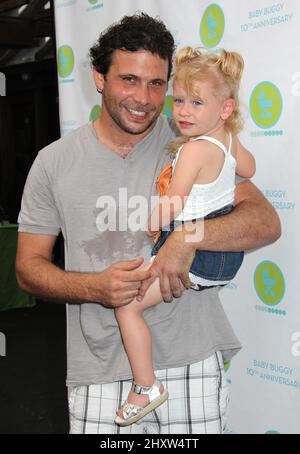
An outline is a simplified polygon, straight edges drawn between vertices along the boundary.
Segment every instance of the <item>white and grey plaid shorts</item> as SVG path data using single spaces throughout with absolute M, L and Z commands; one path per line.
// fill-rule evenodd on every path
M 121 427 L 114 423 L 116 411 L 126 398 L 131 387 L 131 380 L 118 381 L 110 384 L 82 386 L 71 388 L 69 395 L 70 434 L 222 434 L 225 428 L 225 417 L 229 399 L 228 391 L 221 353 L 217 352 L 206 360 L 187 366 L 156 371 L 156 376 L 169 391 L 169 399 L 162 405 L 131 426 Z

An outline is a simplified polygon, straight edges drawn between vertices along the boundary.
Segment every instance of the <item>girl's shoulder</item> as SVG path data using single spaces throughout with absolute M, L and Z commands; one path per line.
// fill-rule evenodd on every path
M 181 167 L 181 165 L 193 165 L 196 167 L 210 164 L 212 159 L 213 158 L 219 155 L 222 150 L 218 150 L 216 145 L 204 140 L 200 139 L 187 142 L 180 147 L 174 160 L 172 165 L 178 165 L 179 162 Z
M 181 154 L 188 154 L 186 153 L 193 154 L 210 154 L 214 152 L 222 152 L 222 150 L 215 144 L 203 138 L 199 138 L 191 140 L 187 142 L 183 145 L 181 150 Z

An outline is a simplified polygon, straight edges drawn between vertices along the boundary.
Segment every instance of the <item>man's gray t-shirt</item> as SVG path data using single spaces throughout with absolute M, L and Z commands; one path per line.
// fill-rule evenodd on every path
M 92 122 L 83 126 L 40 151 L 31 169 L 25 186 L 19 218 L 19 232 L 56 235 L 62 232 L 65 244 L 65 267 L 67 271 L 88 272 L 98 272 L 121 260 L 127 260 L 142 256 L 149 262 L 152 242 L 145 234 L 144 228 L 151 208 L 150 200 L 155 194 L 155 181 L 161 170 L 170 161 L 165 146 L 174 136 L 169 120 L 161 115 L 154 128 L 149 135 L 136 145 L 125 160 L 98 141 Z M 195 363 L 208 357 L 219 349 L 222 353 L 224 361 L 228 361 L 241 348 L 221 305 L 216 288 L 198 292 L 187 290 L 182 297 L 169 304 L 162 303 L 145 311 L 144 315 L 151 329 L 153 337 L 153 356 L 155 369 L 180 366 Z M 111 382 L 131 377 L 131 372 L 113 310 L 92 302 L 80 304 L 69 304 L 67 314 L 68 327 L 67 360 L 68 364 L 67 385 L 72 386 L 87 384 Z

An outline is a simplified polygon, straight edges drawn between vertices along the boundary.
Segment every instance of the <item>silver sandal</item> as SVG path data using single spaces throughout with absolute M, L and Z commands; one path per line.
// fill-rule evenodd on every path
M 161 395 L 159 390 L 161 383 L 156 379 L 155 383 L 150 387 L 144 387 L 137 384 L 133 381 L 131 391 L 137 394 L 143 394 L 149 396 L 149 404 L 145 407 L 141 407 L 130 403 L 126 400 L 121 407 L 123 418 L 117 415 L 114 422 L 121 426 L 127 426 L 132 424 L 136 422 L 165 402 L 168 399 L 169 393 L 165 390 Z

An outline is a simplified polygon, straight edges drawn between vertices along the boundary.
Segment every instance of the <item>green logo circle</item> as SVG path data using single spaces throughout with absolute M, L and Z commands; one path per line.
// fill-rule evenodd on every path
M 167 96 L 166 96 L 164 104 L 162 110 L 162 114 L 166 115 L 168 118 L 172 118 L 173 102 L 173 97 L 169 95 Z
M 264 433 L 266 434 L 272 435 L 277 434 L 281 434 L 277 431 L 273 430 L 270 430 L 266 432 Z
M 93 5 L 97 3 L 99 1 L 97 0 L 89 0 L 89 3 Z
M 225 23 L 225 19 L 223 11 L 217 4 L 212 4 L 207 7 L 204 13 L 201 20 L 200 29 L 200 37 L 202 42 L 205 46 L 210 48 L 216 46 L 220 42 L 222 38 L 224 33 Z
M 252 118 L 255 124 L 261 128 L 267 129 L 273 127 L 278 121 L 282 111 L 282 98 L 281 94 L 279 90 L 274 84 L 270 82 L 264 81 L 255 86 L 251 94 L 250 99 L 250 110 Z
M 59 47 L 58 52 L 57 65 L 58 63 L 58 71 L 59 75 L 61 78 L 65 78 L 71 74 L 74 68 L 74 54 L 72 48 L 69 46 L 66 45 Z
M 256 267 L 254 275 L 254 284 L 256 292 L 258 296 L 264 304 L 270 306 L 274 306 L 280 303 L 284 295 L 285 291 L 285 282 L 283 274 L 278 266 L 274 263 L 270 261 L 263 261 Z
M 94 121 L 98 118 L 100 117 L 102 109 L 100 105 L 96 104 L 92 109 L 89 117 L 89 121 Z

